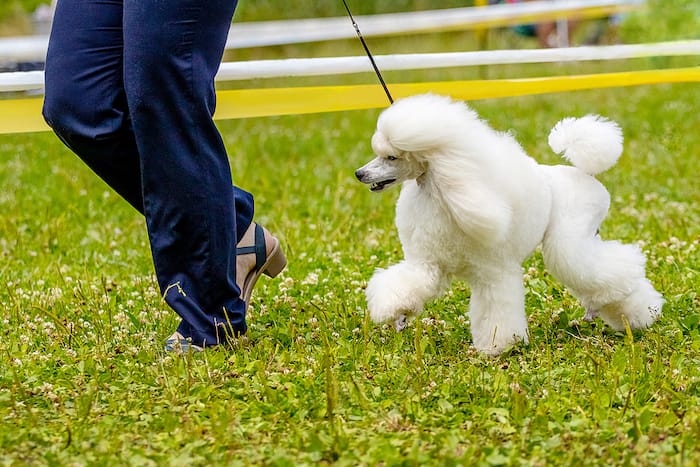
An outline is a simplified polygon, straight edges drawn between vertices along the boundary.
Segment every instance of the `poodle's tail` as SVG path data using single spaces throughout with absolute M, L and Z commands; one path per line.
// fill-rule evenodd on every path
M 549 145 L 556 153 L 560 154 L 578 168 L 591 175 L 595 175 L 611 168 L 618 161 L 623 149 L 623 138 L 622 131 L 616 123 L 597 115 L 587 115 L 581 118 L 566 118 L 557 123 L 551 131 L 549 137 Z

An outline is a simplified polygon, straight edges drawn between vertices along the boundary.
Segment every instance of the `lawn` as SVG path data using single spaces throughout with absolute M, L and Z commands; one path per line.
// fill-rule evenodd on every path
M 178 323 L 157 290 L 143 219 L 96 177 L 50 133 L 0 136 L 0 420 L 0 464 L 7 465 L 609 465 L 697 465 L 700 461 L 700 323 L 698 291 L 700 273 L 699 132 L 700 87 L 692 83 L 609 89 L 471 102 L 472 106 L 497 129 L 510 130 L 532 156 L 543 163 L 560 163 L 545 143 L 550 128 L 562 117 L 596 112 L 619 122 L 625 134 L 625 150 L 618 165 L 599 177 L 612 193 L 612 207 L 600 235 L 640 245 L 648 257 L 648 277 L 667 299 L 662 318 L 647 331 L 617 334 L 598 321 L 582 322 L 583 308 L 545 271 L 539 251 L 523 265 L 531 342 L 495 359 L 482 356 L 469 347 L 469 284 L 457 282 L 402 333 L 369 322 L 362 290 L 374 270 L 401 260 L 401 248 L 392 220 L 398 189 L 375 195 L 354 179 L 353 171 L 371 157 L 369 142 L 379 110 L 278 117 L 218 122 L 232 160 L 234 182 L 257 195 L 257 220 L 281 237 L 290 265 L 278 279 L 260 281 L 250 310 L 248 335 L 238 348 L 177 357 L 163 352 L 163 342 Z M 492 67 L 488 69 L 386 74 L 387 81 L 561 74 L 676 65 L 678 60 L 600 64 Z M 362 54 L 357 43 L 271 49 L 268 54 Z M 433 50 L 463 47 L 468 34 L 428 35 L 420 45 Z M 375 42 L 378 52 L 414 45 L 396 38 Z M 375 82 L 368 76 L 334 77 L 335 82 Z M 280 83 L 262 81 L 239 86 L 267 86 Z M 686 59 L 681 65 L 697 65 L 696 59 Z

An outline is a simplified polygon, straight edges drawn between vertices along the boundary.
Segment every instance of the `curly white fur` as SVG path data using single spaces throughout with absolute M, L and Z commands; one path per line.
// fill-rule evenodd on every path
M 396 224 L 406 259 L 393 266 L 375 271 L 365 291 L 371 318 L 376 322 L 395 321 L 398 330 L 406 319 L 421 313 L 424 304 L 442 292 L 454 278 L 466 279 L 472 289 L 469 314 L 475 348 L 490 355 L 497 355 L 516 342 L 528 340 L 521 264 L 540 243 L 547 267 L 581 302 L 589 317 L 598 315 L 615 329 L 640 328 L 651 325 L 660 314 L 664 301 L 645 276 L 645 257 L 637 246 L 602 240 L 596 233 L 609 208 L 609 193 L 592 175 L 613 167 L 622 152 L 622 132 L 616 123 L 595 115 L 564 119 L 553 128 L 548 142 L 575 166 L 545 166 L 537 164 L 510 135 L 492 130 L 467 104 L 442 96 L 426 94 L 399 100 L 381 114 L 371 143 L 377 157 L 355 172 L 359 180 L 370 185 L 373 191 L 381 191 L 395 184 L 403 183 L 396 210 Z
M 616 123 L 595 115 L 587 115 L 581 118 L 565 118 L 555 125 L 549 136 L 549 144 L 555 153 L 561 154 L 576 167 L 591 175 L 595 175 L 603 172 L 615 165 L 623 150 L 623 138 L 622 131 Z

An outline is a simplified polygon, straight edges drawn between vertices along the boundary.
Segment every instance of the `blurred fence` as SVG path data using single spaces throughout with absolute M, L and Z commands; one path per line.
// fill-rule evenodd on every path
M 530 22 L 560 19 L 568 15 L 591 18 L 602 17 L 643 6 L 643 0 L 563 0 L 529 2 L 525 3 L 356 17 L 364 36 L 502 26 Z M 609 60 L 653 56 L 700 55 L 700 41 L 679 41 L 664 43 L 546 49 L 388 55 L 375 57 L 378 66 L 384 71 L 512 63 L 536 63 L 581 60 Z M 457 98 L 474 99 L 619 86 L 629 86 L 667 82 L 685 82 L 700 81 L 700 69 L 680 69 L 601 74 L 597 75 L 482 81 L 454 81 L 438 83 L 408 83 L 389 85 L 395 97 L 429 91 L 449 94 Z M 387 105 L 386 98 L 379 86 L 362 85 L 218 91 L 217 119 L 375 108 Z M 248 47 L 355 37 L 356 32 L 347 17 L 274 22 L 234 24 L 229 39 L 229 47 Z M 373 72 L 368 59 L 363 56 L 304 59 L 270 60 L 222 63 L 217 81 L 263 78 Z M 40 92 L 43 88 L 43 71 L 0 73 L 0 92 L 15 92 L 14 99 L 0 100 L 0 134 L 48 130 L 41 117 L 41 98 L 25 98 L 20 92 L 27 91 Z M 45 55 L 46 39 L 36 38 L 23 44 L 15 42 L 13 52 L 6 46 L 14 40 L 0 41 L 0 61 L 5 58 L 34 60 Z
M 536 21 L 555 20 L 575 14 L 579 19 L 600 18 L 642 7 L 645 0 L 556 0 L 494 5 L 486 7 L 471 7 L 361 16 L 355 17 L 365 37 L 439 31 L 460 30 L 488 27 L 501 27 Z M 227 49 L 257 47 L 354 38 L 356 33 L 347 17 L 334 17 L 276 21 L 237 23 L 231 28 L 226 45 Z M 0 63 L 15 62 L 32 62 L 43 61 L 48 45 L 48 35 L 0 39 Z

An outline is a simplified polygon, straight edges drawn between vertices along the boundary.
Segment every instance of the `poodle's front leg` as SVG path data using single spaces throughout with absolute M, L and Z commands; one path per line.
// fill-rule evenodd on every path
M 527 321 L 524 309 L 524 287 L 520 268 L 508 271 L 504 271 L 500 277 L 490 282 L 478 282 L 471 285 L 470 317 L 473 342 L 476 349 L 489 355 L 495 356 L 501 353 L 514 344 L 520 341 L 528 343 L 528 332 Z
M 405 325 L 405 317 L 419 314 L 422 310 L 425 302 L 439 294 L 444 287 L 444 279 L 442 274 L 436 266 L 429 264 L 405 260 L 386 269 L 377 269 L 367 285 L 366 296 L 371 319 L 375 322 L 380 323 L 394 321 L 397 331 L 402 330 Z

